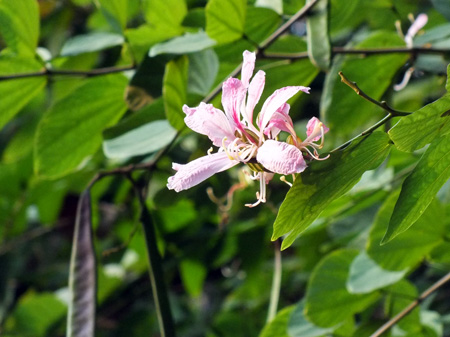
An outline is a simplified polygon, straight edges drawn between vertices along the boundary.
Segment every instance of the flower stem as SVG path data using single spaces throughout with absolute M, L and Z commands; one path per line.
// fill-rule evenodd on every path
M 267 324 L 276 316 L 278 304 L 281 285 L 282 263 L 281 256 L 280 243 L 278 239 L 274 245 L 274 269 L 269 306 L 268 314 L 267 319 Z

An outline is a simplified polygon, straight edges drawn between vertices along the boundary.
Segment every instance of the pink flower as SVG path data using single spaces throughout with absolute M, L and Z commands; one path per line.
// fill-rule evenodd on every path
M 300 91 L 309 93 L 309 88 L 301 86 L 295 86 L 285 87 L 277 90 L 265 101 L 257 119 L 254 124 L 254 109 L 260 98 L 265 84 L 265 75 L 264 71 L 259 71 L 252 77 L 255 64 L 255 53 L 244 51 L 243 56 L 242 79 L 230 78 L 223 83 L 222 90 L 222 104 L 225 112 L 215 108 L 210 104 L 201 103 L 195 108 L 184 107 L 186 125 L 194 131 L 208 136 L 212 143 L 219 148 L 217 153 L 211 154 L 212 148 L 206 156 L 197 159 L 185 165 L 173 163 L 173 168 L 178 172 L 169 178 L 167 186 L 177 192 L 195 186 L 214 174 L 230 168 L 236 165 L 240 162 L 248 165 L 253 171 L 252 179 L 260 181 L 260 191 L 256 195 L 258 200 L 253 204 L 245 205 L 251 207 L 266 201 L 266 185 L 272 178 L 274 173 L 285 175 L 299 173 L 307 167 L 301 151 L 306 151 L 308 156 L 315 159 L 319 159 L 316 149 L 322 146 L 313 142 L 323 138 L 324 133 L 329 130 L 316 118 L 311 119 L 308 124 L 307 139 L 303 142 L 296 136 L 292 121 L 289 115 L 289 105 L 285 102 Z M 276 138 L 281 131 L 289 132 L 292 139 L 289 143 L 278 141 Z M 313 147 L 312 153 L 307 147 Z

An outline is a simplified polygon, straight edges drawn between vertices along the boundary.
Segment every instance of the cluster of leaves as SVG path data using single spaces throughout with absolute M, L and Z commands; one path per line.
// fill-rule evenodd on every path
M 165 280 L 177 333 L 183 336 L 368 336 L 449 270 L 450 190 L 450 86 L 447 74 L 446 48 L 450 49 L 450 12 L 446 1 L 370 0 L 226 0 L 0 0 L 0 159 L 0 333 L 5 336 L 52 336 L 67 335 L 128 336 L 157 335 L 164 297 L 154 289 Z M 340 81 L 339 70 L 375 100 L 386 99 L 396 110 L 413 112 L 406 116 L 390 114 L 379 127 L 332 152 L 328 160 L 313 163 L 297 178 L 291 190 L 282 182 L 272 181 L 268 203 L 252 210 L 242 206 L 254 198 L 254 185 L 235 192 L 232 206 L 219 198 L 206 198 L 205 185 L 211 185 L 217 197 L 225 194 L 240 179 L 237 169 L 177 195 L 165 188 L 172 161 L 183 163 L 206 153 L 208 141 L 184 128 L 182 105 L 196 106 L 203 99 L 220 106 L 216 88 L 241 63 L 243 50 L 258 51 L 257 68 L 266 71 L 267 84 L 261 102 L 276 89 L 288 85 L 312 86 L 311 96 L 302 95 L 291 100 L 291 114 L 298 130 L 304 130 L 306 119 L 318 114 L 331 130 L 327 135 L 325 152 L 360 134 L 387 114 L 378 106 L 365 101 Z M 421 304 L 389 332 L 393 336 L 442 336 L 449 333 L 449 287 L 443 287 L 437 296 Z M 283 237 L 283 269 L 279 314 L 266 325 L 265 321 L 272 283 L 272 240 Z M 410 49 L 395 28 L 398 19 L 405 32 L 410 25 L 408 14 L 427 13 L 429 21 Z M 276 32 L 283 23 L 307 5 L 313 5 L 304 18 L 292 23 L 287 31 Z M 391 89 L 411 66 L 416 70 L 409 84 L 401 92 Z M 163 271 L 156 271 L 159 253 L 163 256 Z M 148 282 L 148 259 L 152 273 Z M 107 177 L 96 175 L 105 169 Z M 68 279 L 71 251 L 70 285 Z

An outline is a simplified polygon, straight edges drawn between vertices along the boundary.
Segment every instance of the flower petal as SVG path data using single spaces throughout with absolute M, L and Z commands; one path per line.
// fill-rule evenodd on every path
M 426 14 L 422 13 L 423 14 L 419 14 L 415 21 L 413 23 L 408 30 L 406 35 L 405 37 L 405 41 L 408 47 L 413 47 L 413 37 L 417 34 L 419 30 L 425 26 L 428 21 L 428 17 Z
M 305 170 L 307 166 L 303 158 L 302 153 L 299 149 L 292 145 L 286 143 L 273 140 L 267 140 L 258 150 L 256 160 L 271 172 L 288 175 L 289 174 L 299 173 Z
M 315 117 L 313 117 L 308 121 L 307 126 L 307 139 L 304 141 L 316 141 L 320 139 L 321 137 L 321 129 L 319 128 L 323 127 L 324 129 L 324 134 L 328 132 L 330 128 L 326 127 L 323 123 L 321 123 L 319 119 Z
M 293 96 L 299 91 L 302 91 L 306 93 L 309 93 L 310 88 L 301 86 L 291 86 L 289 87 L 285 87 L 277 90 L 265 101 L 260 113 L 259 120 L 259 125 L 260 129 L 264 129 L 272 117 L 275 112 L 289 99 Z
M 240 120 L 240 110 L 247 91 L 246 89 L 240 80 L 235 78 L 229 78 L 223 83 L 222 88 L 222 104 L 224 108 L 225 112 L 227 116 L 230 121 L 230 124 L 234 124 L 239 130 L 243 128 L 242 124 Z
M 226 143 L 233 141 L 235 137 L 234 134 L 235 129 L 233 124 L 232 126 L 225 115 L 221 110 L 217 109 L 211 104 L 207 104 L 202 102 L 197 108 L 190 108 L 186 105 L 183 106 L 183 111 L 185 112 L 186 116 L 184 120 L 187 126 L 194 131 L 208 136 L 215 146 L 222 146 L 223 137 L 227 137 Z
M 246 49 L 243 54 L 243 62 L 241 74 L 241 80 L 244 86 L 248 87 L 251 76 L 252 78 L 253 71 L 255 66 L 256 54 L 248 51 Z
M 253 123 L 253 113 L 254 109 L 260 98 L 264 88 L 265 84 L 265 72 L 260 70 L 256 74 L 253 78 L 248 88 L 248 93 L 246 107 L 246 118 L 248 123 L 251 124 Z
M 175 163 L 174 162 L 173 167 L 177 172 L 174 176 L 169 177 L 167 185 L 168 189 L 173 189 L 177 192 L 190 188 L 202 182 L 216 173 L 221 172 L 234 166 L 239 163 L 238 161 L 230 160 L 225 152 L 220 152 L 201 157 L 184 165 Z

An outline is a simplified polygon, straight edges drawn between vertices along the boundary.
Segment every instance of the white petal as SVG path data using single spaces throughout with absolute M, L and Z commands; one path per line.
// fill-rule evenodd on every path
M 286 143 L 273 140 L 267 140 L 258 150 L 256 160 L 271 172 L 288 175 L 289 174 L 299 173 L 305 170 L 307 166 L 303 158 L 302 152 L 294 146 Z
M 220 152 L 201 157 L 184 165 L 174 163 L 173 166 L 178 172 L 173 176 L 169 177 L 167 185 L 168 189 L 173 189 L 177 192 L 190 188 L 202 182 L 216 173 L 221 172 L 238 164 L 238 161 L 230 160 L 225 152 Z

